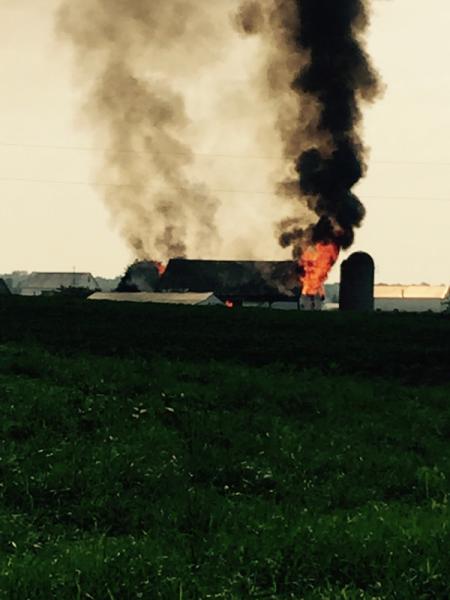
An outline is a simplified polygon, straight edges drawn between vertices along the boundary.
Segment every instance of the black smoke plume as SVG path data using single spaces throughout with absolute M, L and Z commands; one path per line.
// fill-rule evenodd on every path
M 364 34 L 368 25 L 368 2 L 364 0 L 267 0 L 257 3 L 252 0 L 242 3 L 236 20 L 245 34 L 265 34 L 275 50 L 270 54 L 267 69 L 267 89 L 279 104 L 278 126 L 284 145 L 285 156 L 291 163 L 292 176 L 280 186 L 282 191 L 315 214 L 314 222 L 304 226 L 301 219 L 287 218 L 280 226 L 280 242 L 283 247 L 291 246 L 297 258 L 304 247 L 317 242 L 332 243 L 343 249 L 349 247 L 354 241 L 354 229 L 361 225 L 366 209 L 351 190 L 365 173 L 364 150 L 360 135 L 361 103 L 375 98 L 380 89 L 376 73 L 365 49 Z M 286 111 L 287 97 L 279 88 L 287 82 L 296 99 L 297 112 Z

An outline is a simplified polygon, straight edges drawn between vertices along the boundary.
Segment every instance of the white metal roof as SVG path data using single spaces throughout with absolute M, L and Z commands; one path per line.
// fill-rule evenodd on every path
M 436 299 L 443 300 L 449 295 L 449 286 L 443 285 L 432 285 L 428 286 L 424 285 L 374 285 L 374 295 L 375 299 L 390 298 L 400 299 L 404 298 L 413 299 Z
M 145 292 L 129 293 L 113 292 L 109 293 L 103 292 L 97 292 L 88 297 L 89 300 L 99 300 L 153 303 L 175 304 L 196 305 L 214 305 L 223 303 L 211 292 L 199 293 L 185 292 L 187 293 L 169 293 Z

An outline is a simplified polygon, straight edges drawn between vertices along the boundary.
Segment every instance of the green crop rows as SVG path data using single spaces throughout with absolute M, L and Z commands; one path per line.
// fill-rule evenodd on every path
M 394 315 L 288 314 L 273 311 L 100 304 L 90 302 L 11 298 L 0 302 L 0 600 L 248 599 L 446 599 L 450 589 L 450 361 L 450 319 L 431 315 Z

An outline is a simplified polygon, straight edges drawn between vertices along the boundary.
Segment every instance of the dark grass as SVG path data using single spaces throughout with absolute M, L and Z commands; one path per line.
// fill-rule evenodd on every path
M 222 307 L 203 307 L 199 310 L 188 307 L 156 305 L 143 305 L 50 298 L 29 298 L 13 297 L 0 300 L 0 341 L 20 341 L 40 344 L 59 353 L 86 352 L 103 355 L 153 358 L 163 356 L 172 359 L 201 361 L 213 359 L 252 366 L 262 366 L 278 363 L 291 366 L 297 370 L 316 367 L 325 373 L 382 376 L 416 384 L 450 383 L 450 315 L 377 313 L 373 314 L 307 313 L 260 310 L 256 309 L 228 310 Z
M 0 317 L 0 597 L 8 600 L 181 598 L 402 599 L 449 598 L 450 415 L 448 375 L 448 320 L 429 315 L 297 315 L 255 310 L 240 311 L 112 305 L 20 299 L 1 303 Z M 398 359 L 385 365 L 390 355 Z

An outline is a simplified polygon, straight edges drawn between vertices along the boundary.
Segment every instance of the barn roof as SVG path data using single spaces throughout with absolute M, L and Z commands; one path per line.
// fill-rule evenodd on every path
M 220 300 L 214 296 L 213 292 L 199 293 L 158 293 L 146 292 L 128 293 L 114 292 L 108 293 L 98 292 L 89 296 L 89 300 L 98 300 L 119 301 L 147 303 L 179 304 L 192 305 L 204 305 L 223 304 Z
M 32 272 L 23 284 L 23 289 L 50 290 L 56 290 L 62 287 L 72 287 L 94 289 L 99 287 L 95 279 L 91 273 L 83 272 L 78 273 L 70 272 Z
M 225 261 L 203 260 L 171 259 L 159 283 L 159 290 L 164 291 L 174 291 L 206 292 L 212 290 L 216 296 L 223 297 L 227 296 L 268 297 L 295 297 L 298 292 L 298 277 L 295 263 L 291 261 Z
M 8 286 L 4 280 L 5 279 L 0 278 L 0 295 L 10 295 L 11 293 L 11 292 Z
M 374 285 L 374 297 L 378 299 L 429 299 L 444 300 L 449 294 L 449 286 L 443 285 L 434 286 L 420 285 Z

